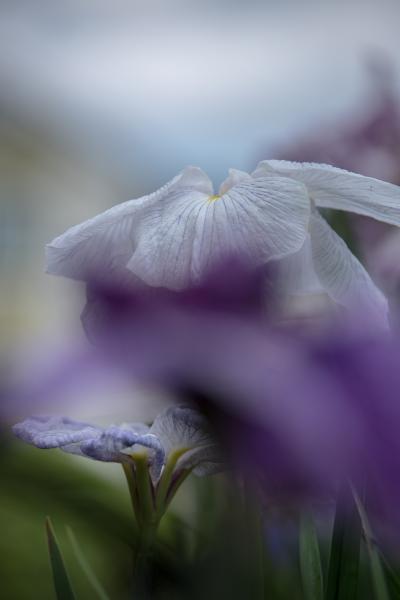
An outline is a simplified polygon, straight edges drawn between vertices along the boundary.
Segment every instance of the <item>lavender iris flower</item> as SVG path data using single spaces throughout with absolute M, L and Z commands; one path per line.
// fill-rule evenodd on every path
M 24 441 L 42 449 L 59 448 L 65 452 L 105 462 L 117 462 L 132 466 L 138 456 L 145 456 L 148 463 L 152 480 L 155 484 L 159 481 L 163 468 L 173 453 L 178 454 L 175 467 L 176 474 L 190 470 L 199 475 L 205 475 L 221 469 L 219 453 L 216 445 L 208 434 L 204 417 L 189 407 L 177 406 L 168 408 L 157 417 L 151 427 L 141 423 L 129 423 L 104 428 L 63 417 L 31 417 L 13 427 L 14 434 Z

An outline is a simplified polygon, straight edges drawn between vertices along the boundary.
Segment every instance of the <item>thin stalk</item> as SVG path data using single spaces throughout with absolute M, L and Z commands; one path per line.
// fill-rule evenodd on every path
M 167 504 L 167 498 L 169 491 L 174 469 L 179 459 L 187 450 L 185 449 L 181 449 L 170 453 L 170 454 L 164 468 L 156 490 L 156 512 L 158 520 L 160 520 L 165 511 Z
M 148 469 L 147 456 L 138 454 L 134 458 L 134 464 L 124 464 L 123 467 L 129 489 L 134 512 L 138 525 L 138 536 L 134 554 L 133 577 L 133 597 L 146 600 L 151 598 L 151 574 L 150 561 L 157 532 L 159 520 L 156 515 L 153 494 L 153 487 Z
M 122 463 L 122 465 L 127 482 L 134 514 L 139 525 L 140 525 L 140 508 L 138 494 L 136 484 L 135 475 L 133 469 L 133 465 L 128 463 Z
M 180 472 L 176 477 L 173 477 L 170 486 L 168 490 L 166 499 L 164 505 L 165 509 L 167 509 L 175 495 L 177 491 L 181 485 L 190 474 L 192 471 L 192 469 L 185 469 Z
M 150 476 L 147 461 L 147 455 L 139 455 L 135 457 L 135 471 L 136 489 L 139 500 L 139 507 L 141 515 L 141 519 L 144 527 L 147 528 L 149 524 L 153 524 L 155 520 L 155 510 L 153 495 L 153 485 Z
M 151 588 L 151 573 L 150 562 L 156 537 L 158 527 L 158 523 L 148 523 L 140 528 L 139 537 L 134 558 L 133 580 L 134 590 L 134 598 L 140 598 L 140 600 L 148 600 L 152 597 Z

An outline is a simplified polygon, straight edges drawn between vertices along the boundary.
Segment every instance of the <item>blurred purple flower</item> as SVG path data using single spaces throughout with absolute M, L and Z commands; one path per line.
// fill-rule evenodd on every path
M 382 57 L 376 55 L 368 57 L 367 68 L 370 79 L 370 89 L 366 90 L 359 104 L 354 110 L 334 123 L 319 123 L 317 127 L 307 132 L 297 141 L 275 148 L 275 156 L 286 160 L 325 163 L 369 176 L 400 184 L 400 116 L 399 99 L 393 70 L 389 62 Z M 265 155 L 265 149 L 259 155 Z
M 243 473 L 257 478 L 267 494 L 279 494 L 295 501 L 319 494 L 334 493 L 341 481 L 349 479 L 357 483 L 367 477 L 372 488 L 371 502 L 382 519 L 398 519 L 397 508 L 400 501 L 400 481 L 396 474 L 400 469 L 400 404 L 398 400 L 400 385 L 400 342 L 389 337 L 361 334 L 359 328 L 340 321 L 329 331 L 316 330 L 306 333 L 294 328 L 279 329 L 266 321 L 260 309 L 264 295 L 264 273 L 248 272 L 230 263 L 201 286 L 177 292 L 160 289 L 142 289 L 131 293 L 93 286 L 83 320 L 102 365 L 109 361 L 140 381 L 161 386 L 181 401 L 190 402 L 208 417 L 212 433 L 235 466 Z
M 173 294 L 153 289 L 150 302 L 148 293 L 140 290 L 128 299 L 124 315 L 112 296 L 97 291 L 97 307 L 104 306 L 103 322 L 90 326 L 92 337 L 127 369 L 148 381 L 157 382 L 186 401 L 191 401 L 208 415 L 215 432 L 237 466 L 256 475 L 270 493 L 280 493 L 294 497 L 335 490 L 339 481 L 349 479 L 357 482 L 367 476 L 373 490 L 370 499 L 381 513 L 395 517 L 400 497 L 400 481 L 396 475 L 400 468 L 400 405 L 398 398 L 400 387 L 400 342 L 388 337 L 362 334 L 358 328 L 352 330 L 343 322 L 330 330 L 311 335 L 294 329 L 280 330 L 262 321 L 259 310 L 247 310 L 249 297 L 240 293 L 245 302 L 235 304 L 235 289 L 229 301 L 236 308 L 229 312 L 206 302 L 207 290 L 204 286 L 197 291 L 193 289 Z M 241 272 L 236 268 L 236 292 L 240 291 Z M 90 308 L 86 308 L 84 319 L 85 325 L 90 321 Z M 209 299 L 216 292 L 211 285 Z M 260 306 L 253 298 L 251 307 Z M 260 288 L 253 286 L 255 296 Z M 219 283 L 225 279 L 221 273 Z

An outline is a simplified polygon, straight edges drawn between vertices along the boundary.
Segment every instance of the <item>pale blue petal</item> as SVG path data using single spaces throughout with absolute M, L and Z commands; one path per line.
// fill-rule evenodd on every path
M 101 428 L 89 424 L 84 422 L 75 421 L 65 417 L 43 416 L 38 417 L 31 417 L 20 423 L 14 425 L 13 430 L 14 434 L 22 440 L 39 448 L 46 449 L 55 448 L 77 443 L 90 439 L 94 439 L 101 435 Z

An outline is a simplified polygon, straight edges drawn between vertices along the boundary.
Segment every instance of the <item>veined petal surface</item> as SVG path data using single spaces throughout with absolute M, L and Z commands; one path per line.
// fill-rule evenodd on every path
M 306 239 L 301 248 L 297 252 L 286 257 L 279 261 L 277 273 L 277 281 L 280 289 L 286 294 L 304 295 L 325 293 L 325 292 L 314 270 L 311 240 L 308 233 Z
M 364 309 L 368 315 L 375 318 L 381 324 L 387 326 L 388 303 L 385 297 L 373 282 L 367 272 L 358 260 L 351 252 L 345 243 L 334 231 L 316 210 L 312 214 L 310 220 L 310 235 L 314 270 L 322 286 L 331 298 L 337 302 L 349 308 L 356 309 Z
M 173 406 L 168 408 L 158 415 L 154 421 L 150 429 L 150 433 L 154 434 L 161 442 L 167 455 L 174 450 L 189 449 L 199 446 L 210 445 L 212 441 L 209 435 L 206 420 L 198 411 L 186 406 Z
M 225 257 L 236 253 L 256 265 L 296 252 L 302 245 L 306 236 L 310 209 L 310 204 L 306 189 L 302 184 L 291 179 L 278 176 L 254 179 L 242 172 L 232 171 L 225 186 L 228 190 L 222 195 L 212 195 L 211 181 L 200 169 L 189 167 L 180 175 L 154 194 L 119 205 L 92 219 L 67 231 L 47 246 L 47 270 L 52 273 L 85 280 L 91 277 L 106 278 L 116 274 L 121 279 L 136 278 L 150 285 L 179 289 L 198 281 L 209 266 Z
M 219 195 L 221 196 L 226 193 L 229 189 L 243 181 L 251 181 L 253 177 L 246 172 L 236 169 L 229 169 L 228 173 L 229 173 L 228 177 L 224 180 L 220 186 L 219 191 Z
M 156 206 L 156 212 L 163 214 L 166 207 L 173 199 L 185 197 L 191 191 L 208 198 L 213 192 L 211 181 L 204 172 L 196 167 L 188 167 L 169 182 L 152 194 L 122 203 L 86 221 L 71 228 L 48 244 L 46 248 L 46 269 L 48 273 L 84 280 L 94 276 L 109 278 L 111 274 L 118 273 L 118 279 L 130 277 L 126 266 L 136 247 L 143 215 Z
M 225 258 L 236 254 L 253 265 L 258 265 L 294 252 L 300 248 L 306 236 L 310 211 L 310 203 L 304 186 L 287 178 L 274 177 L 240 182 L 220 197 L 205 200 L 193 194 L 186 198 L 176 199 L 170 213 L 154 214 L 145 219 L 146 234 L 142 228 L 142 235 L 136 250 L 127 267 L 149 285 L 158 285 L 178 289 L 198 281 L 207 269 Z
M 220 472 L 226 468 L 226 466 L 222 461 L 220 448 L 215 444 L 210 444 L 206 445 L 198 446 L 187 452 L 178 460 L 176 469 L 179 470 L 192 469 L 194 474 L 201 477 L 214 474 Z
M 258 176 L 276 173 L 286 177 L 290 177 L 305 184 L 309 191 L 311 197 L 317 206 L 348 211 L 368 216 L 381 221 L 400 226 L 400 187 L 393 184 L 324 164 L 294 162 L 275 160 L 268 160 L 260 162 L 253 176 Z

